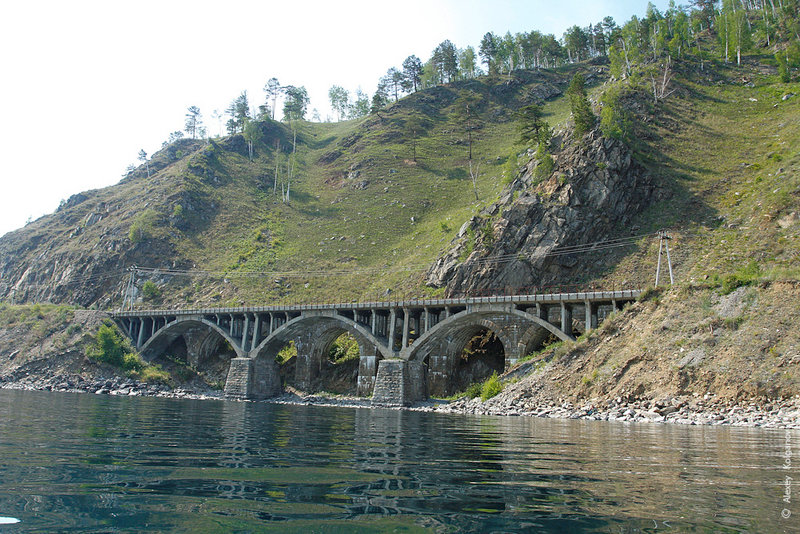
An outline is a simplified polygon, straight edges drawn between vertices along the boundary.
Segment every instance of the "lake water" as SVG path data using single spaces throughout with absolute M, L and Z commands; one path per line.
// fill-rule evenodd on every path
M 332 408 L 218 401 L 200 401 L 0 390 L 0 518 L 17 524 L 0 524 L 2 532 L 364 532 L 800 532 L 800 433 L 794 431 L 446 415 L 403 411 Z

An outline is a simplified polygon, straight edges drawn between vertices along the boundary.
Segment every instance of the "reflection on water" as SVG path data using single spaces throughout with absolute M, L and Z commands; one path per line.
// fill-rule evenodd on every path
M 191 401 L 0 390 L 0 515 L 21 519 L 19 524 L 3 527 L 3 532 L 104 532 L 108 531 L 239 532 L 365 532 L 534 531 L 645 532 L 665 531 L 792 532 L 797 518 L 782 516 L 800 513 L 800 506 L 784 502 L 786 475 L 800 482 L 800 475 L 785 465 L 786 450 L 800 450 L 800 434 L 785 431 L 733 428 L 671 426 L 521 418 L 472 417 L 387 410 L 345 409 L 215 401 Z

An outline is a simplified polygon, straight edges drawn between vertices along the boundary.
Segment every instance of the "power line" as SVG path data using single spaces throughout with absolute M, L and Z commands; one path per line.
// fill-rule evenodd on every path
M 136 272 L 166 275 L 202 276 L 231 278 L 238 277 L 264 277 L 268 276 L 283 277 L 333 276 L 338 275 L 416 271 L 430 267 L 431 263 L 413 264 L 404 266 L 321 270 L 263 271 L 218 271 L 169 269 L 146 267 L 136 267 Z M 503 264 L 515 261 L 588 253 L 616 248 L 631 246 L 643 238 L 654 236 L 659 234 L 648 233 L 628 237 L 557 248 L 542 254 L 530 256 L 525 256 L 520 253 L 515 253 L 474 259 L 463 263 L 476 265 L 495 264 Z
M 401 266 L 367 267 L 346 269 L 267 271 L 221 271 L 147 267 L 133 266 L 123 270 L 100 273 L 88 276 L 78 276 L 66 281 L 50 282 L 46 284 L 23 284 L 26 290 L 35 290 L 101 282 L 112 279 L 121 279 L 129 274 L 128 286 L 130 287 L 136 274 L 221 278 L 302 277 L 313 277 L 317 276 L 328 277 L 345 275 L 419 271 L 431 267 L 431 262 Z M 490 265 L 501 265 L 517 261 L 529 261 L 551 257 L 584 254 L 630 246 L 647 237 L 662 236 L 660 232 L 634 235 L 626 237 L 555 248 L 544 253 L 527 256 L 517 253 L 478 258 L 461 263 L 465 265 L 483 266 Z

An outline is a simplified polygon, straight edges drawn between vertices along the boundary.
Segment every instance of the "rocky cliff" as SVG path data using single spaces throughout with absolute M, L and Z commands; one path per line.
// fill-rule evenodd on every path
M 639 230 L 631 221 L 649 205 L 666 195 L 666 190 L 658 186 L 652 175 L 634 160 L 630 150 L 620 141 L 602 136 L 597 129 L 580 139 L 574 139 L 569 131 L 562 131 L 553 138 L 553 172 L 543 174 L 540 161 L 530 152 L 531 159 L 515 180 L 507 187 L 500 201 L 489 206 L 462 226 L 449 251 L 436 262 L 427 274 L 426 284 L 435 287 L 446 287 L 447 296 L 557 284 L 571 283 L 597 275 L 607 263 L 608 255 L 559 254 L 560 249 L 633 235 Z
M 19 302 L 65 302 L 87 307 L 93 304 L 104 308 L 116 299 L 120 300 L 127 276 L 126 269 L 133 265 L 175 266 L 181 261 L 169 237 L 209 216 L 209 204 L 187 185 L 187 180 L 173 166 L 186 157 L 188 167 L 203 155 L 201 141 L 186 139 L 172 144 L 154 155 L 149 164 L 150 178 L 144 165 L 131 172 L 119 183 L 113 186 L 72 195 L 54 212 L 0 238 L 0 299 Z

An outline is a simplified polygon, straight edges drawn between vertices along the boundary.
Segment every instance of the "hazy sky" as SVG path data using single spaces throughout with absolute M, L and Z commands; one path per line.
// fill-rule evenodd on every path
M 412 53 L 426 61 L 437 44 L 448 38 L 458 47 L 477 46 L 485 31 L 499 33 L 538 30 L 559 36 L 572 24 L 585 26 L 611 14 L 619 24 L 646 11 L 646 0 L 410 0 L 383 3 L 374 0 L 206 1 L 163 0 L 115 1 L 6 1 L 0 11 L 0 235 L 24 225 L 27 220 L 54 211 L 60 201 L 75 193 L 116 183 L 141 148 L 152 155 L 173 130 L 182 130 L 187 106 L 198 105 L 211 135 L 220 129 L 211 116 L 214 110 L 223 111 L 242 90 L 247 90 L 251 105 L 264 102 L 263 84 L 274 75 L 282 84 L 305 85 L 311 98 L 309 112 L 316 107 L 324 120 L 328 112 L 327 90 L 335 83 L 353 92 L 359 86 L 371 96 L 379 77 Z M 655 0 L 656 7 L 665 10 L 669 0 Z

